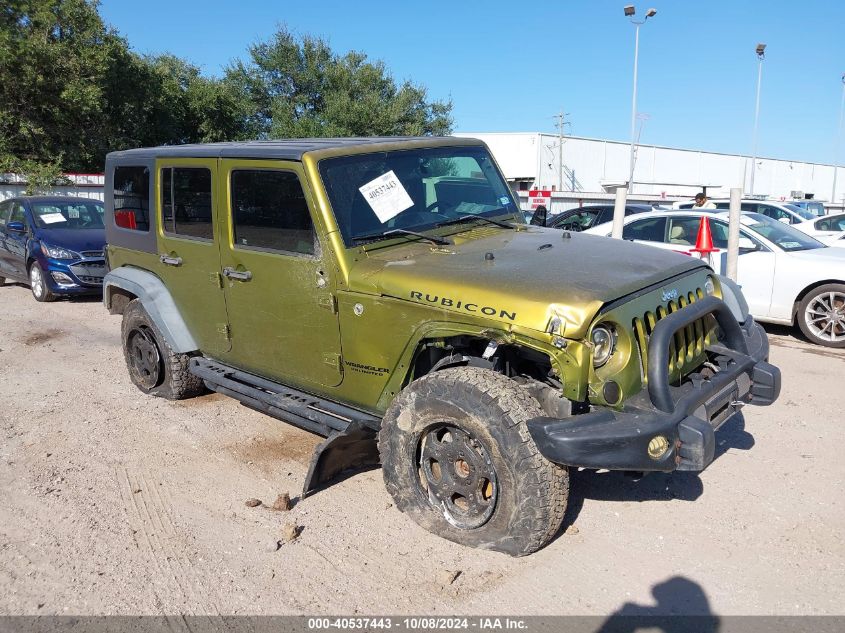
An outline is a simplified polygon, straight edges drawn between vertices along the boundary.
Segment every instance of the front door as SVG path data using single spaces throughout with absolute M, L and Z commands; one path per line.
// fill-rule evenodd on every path
M 314 202 L 300 163 L 289 162 L 224 159 L 221 163 L 220 199 L 225 200 L 226 216 L 220 223 L 222 268 L 232 346 L 226 357 L 229 363 L 267 377 L 308 389 L 309 385 L 336 386 L 342 381 L 340 334 L 333 291 L 333 266 L 321 249 L 314 226 Z
M 13 202 L 11 206 L 11 212 L 5 226 L 3 239 L 5 252 L 3 254 L 5 269 L 8 275 L 23 280 L 28 280 L 28 272 L 26 268 L 28 242 L 30 238 L 31 230 L 23 204 L 19 202 Z M 10 230 L 9 226 L 13 223 L 22 225 L 23 230 Z
M 158 161 L 156 177 L 159 259 L 156 272 L 165 283 L 191 332 L 203 353 L 219 356 L 230 348 L 223 281 L 220 272 L 220 254 L 217 243 L 220 239 L 216 229 L 216 219 L 221 206 L 215 185 L 218 177 L 217 159 L 170 159 Z

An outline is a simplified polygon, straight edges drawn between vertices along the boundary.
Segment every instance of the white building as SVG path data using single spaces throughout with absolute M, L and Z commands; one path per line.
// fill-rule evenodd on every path
M 628 182 L 630 143 L 570 136 L 564 136 L 560 152 L 558 135 L 541 133 L 459 133 L 455 136 L 479 138 L 487 143 L 511 184 L 518 190 L 551 189 L 562 193 L 553 197 L 571 203 L 612 198 L 615 187 Z M 634 173 L 633 200 L 673 200 L 690 198 L 705 187 L 709 197 L 728 197 L 730 188 L 741 187 L 747 192 L 750 181 L 751 157 L 745 156 L 638 144 Z M 845 196 L 845 169 L 838 167 L 835 197 L 833 193 L 835 167 L 831 165 L 765 158 L 758 158 L 755 180 L 755 193 L 769 198 L 786 200 L 811 194 L 816 199 L 832 202 L 831 206 L 841 207 Z

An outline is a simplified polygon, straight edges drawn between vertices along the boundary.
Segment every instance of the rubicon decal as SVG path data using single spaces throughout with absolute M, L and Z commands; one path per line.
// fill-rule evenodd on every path
M 517 312 L 511 312 L 489 306 L 480 306 L 479 304 L 457 299 L 424 293 L 416 291 L 410 291 L 410 298 L 418 301 L 427 303 L 449 309 L 472 313 L 478 313 L 488 316 L 515 321 L 517 316 Z

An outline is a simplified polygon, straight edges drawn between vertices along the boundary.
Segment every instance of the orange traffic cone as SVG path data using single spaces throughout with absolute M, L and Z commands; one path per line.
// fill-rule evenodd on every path
M 690 252 L 699 253 L 702 259 L 706 258 L 709 262 L 711 253 L 720 251 L 714 247 L 712 237 L 708 216 L 701 216 L 695 248 L 690 249 Z

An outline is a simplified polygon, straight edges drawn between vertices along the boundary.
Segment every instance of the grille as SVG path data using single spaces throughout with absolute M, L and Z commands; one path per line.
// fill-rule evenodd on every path
M 705 349 L 716 326 L 715 317 L 709 315 L 682 328 L 675 333 L 669 347 L 669 376 L 671 381 L 679 380 L 692 370 L 698 367 L 705 357 Z M 640 355 L 643 382 L 647 382 L 648 368 L 648 348 L 650 336 L 659 321 L 669 315 L 704 297 L 703 289 L 697 288 L 694 292 L 690 292 L 685 296 L 680 296 L 677 301 L 670 301 L 667 306 L 658 306 L 655 310 L 644 313 L 642 317 L 634 317 L 632 325 Z
M 79 254 L 81 254 L 83 258 L 104 258 L 104 251 L 83 251 Z
M 102 285 L 103 281 L 103 277 L 96 277 L 83 275 L 78 277 L 83 283 L 93 285 Z

